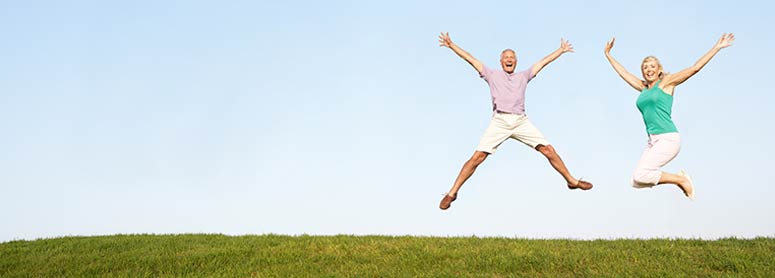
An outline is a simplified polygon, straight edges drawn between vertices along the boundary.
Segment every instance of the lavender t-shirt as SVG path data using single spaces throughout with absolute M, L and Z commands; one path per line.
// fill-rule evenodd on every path
M 480 76 L 488 83 L 492 97 L 493 111 L 500 111 L 522 115 L 525 114 L 524 101 L 525 103 L 525 94 L 527 83 L 535 77 L 530 69 L 521 72 L 507 73 L 501 69 L 494 70 L 483 65 L 483 70 Z

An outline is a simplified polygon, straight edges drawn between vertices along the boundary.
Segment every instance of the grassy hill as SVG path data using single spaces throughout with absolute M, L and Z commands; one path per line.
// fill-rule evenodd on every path
M 58 238 L 0 243 L 0 277 L 286 277 L 520 277 L 628 277 L 639 276 L 688 277 L 729 276 L 741 277 L 775 277 L 775 238 L 703 240 L 671 239 L 636 240 L 532 240 L 526 239 L 459 237 L 449 238 L 400 236 L 283 236 L 279 235 L 233 236 L 202 234 L 181 235 L 126 235 Z

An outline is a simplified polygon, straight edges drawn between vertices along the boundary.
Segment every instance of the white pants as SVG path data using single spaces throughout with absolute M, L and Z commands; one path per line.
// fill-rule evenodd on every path
M 508 139 L 513 138 L 533 148 L 540 144 L 545 145 L 549 144 L 542 134 L 530 121 L 526 115 L 519 115 L 496 112 L 491 119 L 490 123 L 481 139 L 479 144 L 476 150 L 486 152 L 492 154 L 497 150 L 498 146 Z
M 675 132 L 653 135 L 649 135 L 649 140 L 648 145 L 637 164 L 632 176 L 632 186 L 638 188 L 645 188 L 657 185 L 661 177 L 662 173 L 661 168 L 677 156 L 680 150 L 680 138 L 679 133 Z

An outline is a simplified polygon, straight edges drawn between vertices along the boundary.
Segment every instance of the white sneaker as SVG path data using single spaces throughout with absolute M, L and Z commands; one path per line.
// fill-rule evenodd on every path
M 691 200 L 694 200 L 695 198 L 695 191 L 694 189 L 692 180 L 690 176 L 684 171 L 682 170 L 678 172 L 678 175 L 685 177 L 688 181 L 688 184 L 684 186 L 688 187 L 689 188 L 685 188 L 691 192 L 685 195 Z

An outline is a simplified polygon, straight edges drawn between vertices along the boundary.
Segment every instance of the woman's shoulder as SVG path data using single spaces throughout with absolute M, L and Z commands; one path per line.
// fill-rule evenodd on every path
M 675 85 L 671 85 L 670 81 L 669 80 L 670 75 L 668 74 L 661 79 L 657 85 L 658 88 L 664 93 L 668 95 L 673 96 Z

